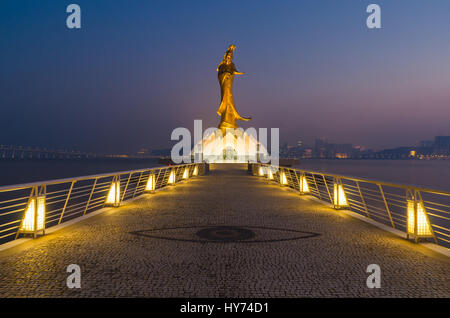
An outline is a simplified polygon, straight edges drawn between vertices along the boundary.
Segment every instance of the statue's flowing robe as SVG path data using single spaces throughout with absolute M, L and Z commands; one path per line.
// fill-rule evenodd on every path
M 232 91 L 232 87 L 234 78 L 234 72 L 238 71 L 237 70 L 233 62 L 228 65 L 223 63 L 218 66 L 218 80 L 220 85 L 221 91 L 221 102 L 217 112 L 221 117 L 221 121 L 218 128 L 237 128 L 236 120 L 245 120 L 237 112 L 235 108 L 234 100 Z

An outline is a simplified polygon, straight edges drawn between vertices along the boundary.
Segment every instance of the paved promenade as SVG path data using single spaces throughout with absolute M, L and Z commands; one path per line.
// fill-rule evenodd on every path
M 45 236 L 0 253 L 0 297 L 246 297 L 450 297 L 450 264 L 448 259 L 350 216 L 257 177 L 252 177 L 244 170 L 212 166 L 209 174 L 140 198 L 136 200 Z M 78 264 L 81 269 L 81 289 L 66 288 L 67 268 L 68 264 Z M 381 268 L 381 289 L 369 289 L 366 285 L 368 264 L 378 264 Z M 229 242 L 234 239 L 242 240 L 237 242 Z

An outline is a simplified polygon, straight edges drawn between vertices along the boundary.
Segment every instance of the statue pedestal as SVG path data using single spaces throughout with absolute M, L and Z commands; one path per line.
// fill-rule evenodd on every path
M 201 156 L 205 162 L 212 163 L 246 163 L 251 161 L 257 162 L 260 153 L 267 155 L 267 151 L 263 148 L 253 136 L 246 133 L 241 129 L 237 129 L 232 132 L 229 131 L 224 138 L 218 128 L 217 130 L 204 137 L 202 141 L 194 147 L 193 154 L 195 156 Z

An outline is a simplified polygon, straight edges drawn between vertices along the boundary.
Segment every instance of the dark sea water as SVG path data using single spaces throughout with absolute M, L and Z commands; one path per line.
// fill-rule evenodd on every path
M 93 159 L 91 160 L 12 160 L 0 161 L 0 186 L 27 183 L 32 182 L 74 177 L 112 172 L 134 170 L 136 169 L 149 168 L 161 166 L 156 159 Z
M 414 185 L 436 189 L 450 190 L 450 161 L 439 160 L 321 160 L 301 160 L 299 165 L 294 168 L 331 173 L 397 183 Z M 123 171 L 161 166 L 156 159 L 134 160 L 128 159 L 96 159 L 94 160 L 20 160 L 0 161 L 0 186 L 72 177 L 111 172 Z
M 404 184 L 412 185 L 450 191 L 450 160 L 300 160 L 300 164 L 293 167 L 296 168 L 317 171 L 376 180 Z

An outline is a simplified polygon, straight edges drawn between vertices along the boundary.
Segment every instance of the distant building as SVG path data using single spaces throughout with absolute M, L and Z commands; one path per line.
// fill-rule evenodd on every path
M 328 141 L 324 138 L 317 138 L 315 139 L 314 152 L 314 157 L 319 158 L 325 158 L 329 157 L 328 152 Z
M 315 139 L 314 156 L 315 158 L 330 159 L 336 158 L 339 159 L 344 159 L 356 157 L 359 152 L 358 149 L 353 148 L 352 144 L 341 144 L 329 143 L 326 139 L 320 138 Z
M 425 141 L 420 141 L 420 147 L 433 147 L 434 145 L 434 141 L 432 140 L 423 140 Z
M 434 153 L 440 155 L 450 155 L 450 136 L 437 136 L 435 137 L 434 146 Z
M 313 156 L 313 149 L 309 148 L 306 148 L 302 154 L 301 158 L 307 159 L 311 159 Z
M 378 159 L 407 159 L 411 157 L 412 151 L 414 151 L 414 156 L 416 155 L 415 148 L 409 147 L 396 147 L 398 148 L 388 149 L 382 150 L 375 154 L 375 158 Z

